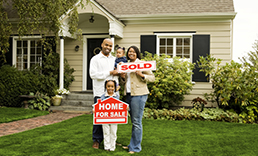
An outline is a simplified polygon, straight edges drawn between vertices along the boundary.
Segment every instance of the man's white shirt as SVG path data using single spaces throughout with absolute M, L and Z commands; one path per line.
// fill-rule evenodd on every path
M 100 53 L 96 55 L 91 59 L 90 64 L 90 77 L 92 78 L 93 82 L 93 95 L 101 97 L 100 96 L 105 93 L 104 88 L 104 84 L 105 80 L 114 79 L 113 75 L 110 75 L 110 71 L 114 70 L 115 57 L 110 54 L 109 55 L 108 57 L 102 54 L 102 52 L 100 52 Z

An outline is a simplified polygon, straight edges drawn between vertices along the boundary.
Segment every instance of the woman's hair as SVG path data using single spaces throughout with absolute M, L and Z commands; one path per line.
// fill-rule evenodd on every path
M 112 82 L 113 82 L 115 87 L 114 92 L 116 92 L 117 86 L 116 81 L 114 80 L 106 80 L 104 85 L 104 89 L 106 92 L 106 84 L 111 81 Z
M 130 46 L 127 51 L 126 58 L 127 56 L 127 60 L 131 60 L 130 59 L 128 55 L 128 53 L 131 48 L 134 49 L 134 50 L 136 53 L 138 59 L 141 59 L 141 54 L 139 50 L 136 46 Z

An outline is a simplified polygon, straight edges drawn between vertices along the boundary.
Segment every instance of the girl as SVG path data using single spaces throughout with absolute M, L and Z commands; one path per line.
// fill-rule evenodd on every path
M 103 130 L 104 142 L 104 149 L 108 151 L 114 151 L 116 147 L 116 143 L 117 135 L 116 136 L 117 130 L 117 124 L 103 124 L 102 126 Z M 106 80 L 105 83 L 105 89 L 106 93 L 104 93 L 101 97 L 101 99 L 102 101 L 107 98 L 112 96 L 113 97 L 117 99 L 119 99 L 119 95 L 115 93 L 116 89 L 116 81 L 114 80 Z

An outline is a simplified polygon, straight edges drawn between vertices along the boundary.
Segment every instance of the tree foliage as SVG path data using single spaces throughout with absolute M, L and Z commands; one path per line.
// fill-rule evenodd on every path
M 9 43 L 8 41 L 11 34 L 18 34 L 18 36 L 31 35 L 35 34 L 39 34 L 43 36 L 50 35 L 58 37 L 60 32 L 62 35 L 62 30 L 64 26 L 62 22 L 63 17 L 70 16 L 68 24 L 69 28 L 69 32 L 73 35 L 81 32 L 77 27 L 79 22 L 77 7 L 81 7 L 84 8 L 91 0 L 87 0 L 85 5 L 83 0 L 39 0 L 41 1 L 33 0 L 0 0 L 0 30 L 1 28 L 0 35 L 0 55 L 4 58 L 5 53 L 8 52 Z

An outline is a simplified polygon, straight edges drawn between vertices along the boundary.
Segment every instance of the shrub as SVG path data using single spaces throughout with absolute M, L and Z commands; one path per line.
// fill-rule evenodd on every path
M 146 52 L 146 56 L 145 54 L 144 60 L 149 61 L 156 61 L 156 71 L 153 71 L 153 72 L 155 76 L 155 82 L 153 83 L 149 83 L 148 86 L 150 93 L 146 106 L 150 108 L 169 108 L 174 105 L 180 105 L 184 98 L 184 95 L 189 94 L 189 93 L 192 88 L 191 77 L 194 66 L 193 64 L 187 61 L 181 61 L 178 57 L 174 57 L 172 63 L 166 59 L 170 57 L 166 55 L 158 56 L 156 55 L 152 56 L 152 54 Z
M 38 65 L 34 67 L 34 69 L 33 71 L 37 73 L 41 73 L 47 77 L 47 78 L 52 79 L 54 79 L 50 81 L 54 81 L 55 80 L 58 85 L 59 83 L 59 75 L 60 69 L 59 71 L 60 63 L 60 58 L 58 53 L 51 52 L 48 54 L 44 53 L 43 65 L 42 67 Z M 64 60 L 64 88 L 68 89 L 69 91 L 69 87 L 74 80 L 75 80 L 73 75 L 71 75 L 75 72 L 74 68 L 71 68 L 66 58 Z M 58 88 L 54 88 L 55 91 Z
M 48 108 L 49 108 L 51 104 L 50 103 L 50 97 L 45 94 L 43 94 L 38 92 L 35 94 L 35 98 L 31 100 L 28 101 L 28 106 L 29 104 L 28 108 L 32 109 L 45 110 L 43 111 L 48 110 Z
M 232 112 L 223 110 L 218 108 L 203 108 L 205 109 L 201 112 L 195 109 L 188 109 L 182 108 L 172 111 L 174 110 L 161 109 L 163 110 L 158 110 L 146 108 L 145 107 L 143 117 L 146 119 L 151 119 L 170 120 L 201 120 L 216 121 L 235 122 L 241 122 L 241 121 L 237 113 Z
M 244 118 L 246 119 L 244 114 L 248 114 L 252 116 L 257 122 L 257 116 L 250 114 L 249 107 L 250 106 L 257 108 L 258 98 L 258 80 L 257 82 L 258 75 L 257 68 L 252 66 L 248 67 L 245 65 L 232 61 L 224 66 L 220 65 L 221 60 L 208 56 L 206 57 L 200 57 L 200 63 L 198 61 L 199 67 L 203 68 L 199 71 L 205 71 L 206 75 L 210 74 L 211 81 L 213 85 L 214 90 L 210 93 L 205 95 L 206 99 L 212 101 L 216 101 L 219 107 L 228 110 L 232 109 L 239 114 L 241 113 Z M 256 110 L 253 112 L 257 114 Z M 217 61 L 216 66 L 214 65 Z
M 19 71 L 15 68 L 11 66 L 7 65 L 5 65 L 1 67 L 0 72 L 0 101 L 1 101 L 0 105 L 4 106 L 15 107 L 20 107 L 22 106 L 21 101 L 23 99 L 19 98 L 19 95 L 26 95 L 30 93 L 31 92 L 36 92 L 38 91 L 49 95 L 54 94 L 53 89 L 53 88 L 57 88 L 57 86 L 56 81 L 53 81 L 53 79 L 45 76 L 41 74 L 37 74 L 26 70 L 27 71 Z

